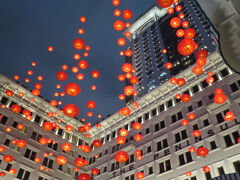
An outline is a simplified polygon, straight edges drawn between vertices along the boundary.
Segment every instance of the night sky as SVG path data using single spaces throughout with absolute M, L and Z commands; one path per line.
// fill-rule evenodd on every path
M 133 22 L 136 18 L 147 10 L 153 5 L 157 3 L 155 0 L 120 0 L 120 6 L 114 7 L 111 0 L 43 0 L 39 1 L 35 0 L 0 0 L 0 7 L 0 72 L 6 76 L 12 78 L 16 74 L 20 76 L 20 82 L 31 89 L 33 89 L 35 83 L 38 82 L 37 78 L 38 74 L 43 76 L 41 95 L 45 98 L 51 100 L 55 99 L 64 103 L 62 104 L 75 103 L 79 108 L 80 112 L 78 118 L 86 118 L 87 122 L 96 123 L 97 115 L 100 114 L 104 117 L 119 110 L 125 104 L 118 99 L 118 95 L 123 93 L 124 83 L 119 81 L 117 77 L 121 72 L 121 66 L 124 62 L 124 57 L 119 55 L 120 51 L 124 50 L 127 46 L 121 47 L 117 45 L 117 39 L 123 36 L 121 32 L 115 31 L 113 27 L 114 21 L 119 19 L 123 20 L 122 16 L 116 18 L 113 13 L 115 9 L 123 10 L 128 9 L 132 10 L 133 16 L 129 23 Z M 52 93 L 64 91 L 64 86 L 70 82 L 78 83 L 81 89 L 81 93 L 77 96 L 73 97 L 68 96 L 55 98 Z M 75 53 L 80 53 L 81 59 L 88 61 L 89 65 L 88 70 L 83 70 L 79 69 L 79 73 L 85 74 L 85 79 L 81 81 L 77 80 L 76 74 L 72 73 L 71 68 L 78 65 L 78 62 L 72 58 Z M 87 58 L 83 57 L 83 50 L 79 51 L 73 48 L 72 41 L 76 38 L 82 38 L 91 49 Z M 61 70 L 62 64 L 67 64 L 70 68 L 67 70 L 68 78 L 65 82 L 59 82 L 56 78 L 56 72 Z M 86 105 L 87 100 L 94 100 L 97 105 L 93 112 L 94 116 L 89 119 L 86 114 L 89 111 Z M 100 78 L 94 80 L 91 76 L 92 69 L 100 71 Z M 88 20 L 83 24 L 79 20 L 81 16 L 85 16 Z M 77 32 L 79 28 L 83 28 L 85 32 L 82 36 Z M 34 76 L 27 75 L 27 70 L 33 70 Z M 98 90 L 94 91 L 90 89 L 91 85 L 96 85 Z M 53 46 L 54 52 L 48 52 L 48 46 Z M 24 83 L 24 78 L 30 78 L 30 83 Z M 59 90 L 55 89 L 58 83 L 63 87 Z M 33 61 L 37 63 L 36 67 L 30 66 Z

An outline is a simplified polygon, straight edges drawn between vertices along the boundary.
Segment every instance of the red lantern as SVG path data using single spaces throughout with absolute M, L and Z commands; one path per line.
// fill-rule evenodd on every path
M 126 49 L 128 50 L 125 50 L 125 54 L 128 58 L 129 57 L 132 55 L 132 51 L 130 49 Z
M 84 17 L 80 17 L 80 21 L 82 22 L 86 22 L 86 18 Z
M 5 172 L 0 172 L 0 177 L 3 177 L 7 174 Z
M 68 125 L 65 127 L 66 131 L 71 132 L 73 131 L 73 126 L 69 125 Z
M 14 78 L 15 80 L 19 80 L 21 78 L 17 75 L 15 75 Z
M 81 133 L 85 133 L 86 131 L 84 127 L 82 126 L 81 125 L 78 129 L 79 132 Z
M 186 32 L 182 29 L 178 29 L 176 33 L 177 36 L 179 37 L 183 37 L 185 33 Z
M 126 73 L 132 72 L 133 68 L 132 64 L 128 63 L 126 63 L 122 65 L 122 71 Z
M 203 69 L 202 66 L 194 66 L 192 70 L 193 73 L 197 75 L 199 75 L 203 73 Z
M 194 130 L 196 131 L 193 131 L 193 136 L 195 137 L 199 137 L 201 134 L 202 133 L 198 130 Z
M 215 94 L 218 95 L 223 94 L 223 90 L 218 88 L 218 89 L 215 90 Z
M 120 129 L 119 132 L 120 136 L 126 137 L 128 135 L 128 131 L 125 129 Z
M 66 65 L 62 65 L 62 70 L 67 70 L 68 68 L 68 66 Z
M 42 160 L 38 157 L 37 157 L 33 160 L 37 163 L 38 163 Z
M 45 121 L 42 126 L 44 130 L 49 131 L 51 131 L 53 128 L 53 126 L 51 122 Z
M 207 166 L 205 166 L 201 169 L 203 169 L 203 171 L 207 173 L 210 172 L 210 168 Z
M 195 44 L 194 40 L 190 39 L 182 39 L 179 43 L 177 48 L 179 53 L 184 56 L 188 56 L 192 54 L 195 50 L 196 42 Z
M 128 116 L 131 112 L 131 110 L 127 107 L 125 107 L 121 109 L 119 111 L 120 116 L 121 115 Z
M 142 127 L 141 123 L 137 122 L 135 122 L 132 124 L 132 128 L 137 129 L 135 130 L 140 130 Z
M 208 77 L 207 79 L 206 77 L 206 81 L 208 84 L 212 84 L 214 82 L 214 78 L 212 77 Z
M 125 99 L 125 95 L 124 94 L 120 94 L 119 97 L 120 100 L 124 100 Z
M 189 119 L 191 120 L 195 119 L 196 115 L 193 113 L 189 113 L 188 116 Z
M 206 157 L 208 153 L 208 149 L 204 147 L 199 147 L 196 152 L 198 156 L 202 157 Z
M 28 109 L 24 109 L 22 112 L 22 114 L 26 116 L 30 116 L 31 114 L 31 113 Z
M 92 174 L 94 175 L 98 175 L 100 171 L 99 169 L 95 168 L 94 167 L 91 171 Z
M 196 150 L 196 148 L 194 147 L 190 147 L 189 150 L 189 152 L 195 152 Z
M 99 122 L 96 126 L 97 128 L 101 128 L 101 124 Z
M 181 99 L 181 94 L 176 94 L 175 97 L 177 99 Z
M 131 74 L 133 73 L 126 73 L 125 76 L 127 79 L 131 79 L 133 75 Z
M 125 10 L 124 10 L 122 14 L 123 18 L 127 20 L 131 19 L 132 15 L 132 11 L 128 9 L 127 9 Z
M 0 152 L 4 152 L 6 149 L 4 146 L 0 146 Z
M 113 24 L 115 30 L 119 31 L 123 30 L 124 26 L 124 23 L 122 21 L 118 20 L 114 22 L 114 26 Z
M 94 72 L 93 70 L 91 74 L 93 78 L 98 78 L 100 74 L 99 72 L 95 70 Z
M 208 52 L 205 50 L 198 50 L 196 54 L 196 58 L 198 59 L 199 58 L 205 58 L 205 60 L 208 56 Z
M 142 135 L 140 134 L 136 134 L 134 137 L 135 141 L 137 142 L 142 140 Z
M 176 84 L 177 83 L 177 79 L 174 77 L 173 76 L 170 80 L 171 85 L 172 84 Z
M 80 60 L 78 65 L 80 69 L 87 69 L 88 65 L 87 61 L 83 60 L 81 60 L 81 62 Z
M 181 18 L 182 20 L 185 16 L 185 14 L 181 13 L 179 15 L 180 20 Z
M 140 160 L 143 158 L 142 155 L 137 155 L 137 159 Z
M 234 120 L 234 115 L 232 111 L 228 111 L 225 116 L 226 117 L 224 117 L 226 121 L 230 121 Z
M 62 144 L 62 149 L 66 152 L 71 150 L 72 149 L 72 145 L 69 143 L 66 143 Z
M 185 173 L 187 177 L 188 176 L 191 176 L 193 174 L 189 171 Z
M 57 71 L 56 78 L 60 81 L 65 81 L 67 78 L 67 73 L 63 71 L 59 71 L 58 73 Z
M 127 41 L 123 38 L 119 38 L 117 42 L 119 46 L 124 46 L 126 42 Z
M 119 136 L 116 138 L 116 142 L 119 144 L 124 144 L 126 140 L 125 139 L 123 136 Z
M 121 74 L 121 75 L 118 76 L 118 80 L 120 81 L 124 81 L 125 80 L 125 76 Z
M 91 88 L 91 90 L 94 90 L 92 91 L 96 90 L 96 86 L 94 85 L 92 85 Z
M 134 76 L 134 77 L 131 78 L 130 81 L 131 84 L 137 84 L 139 80 L 138 78 Z
M 40 83 L 36 83 L 35 86 L 35 88 L 40 90 L 41 88 L 42 90 L 42 84 Z
M 170 21 L 170 26 L 174 28 L 176 28 L 180 27 L 181 23 L 181 19 L 177 17 L 173 17 Z
M 123 163 L 127 161 L 129 157 L 128 153 L 124 151 L 118 151 L 115 155 L 115 160 L 120 163 Z
M 85 164 L 85 160 L 82 158 L 76 158 L 74 161 L 75 166 L 79 167 L 83 167 Z
M 91 180 L 91 176 L 90 175 L 85 173 L 81 173 L 78 177 L 78 180 Z
M 199 66 L 204 66 L 206 63 L 206 58 L 203 58 L 201 57 L 197 59 L 196 64 Z
M 185 126 L 189 124 L 189 121 L 187 119 L 183 119 L 181 122 L 182 125 Z
M 193 39 L 195 37 L 196 33 L 194 29 L 192 28 L 187 28 L 185 31 L 184 38 L 189 39 Z
M 52 52 L 53 51 L 53 47 L 51 46 L 49 46 L 48 49 L 49 52 Z
M 137 172 L 136 174 L 136 178 L 139 179 L 143 179 L 144 177 L 144 173 L 140 172 Z
M 34 89 L 33 91 L 32 89 L 32 94 L 35 96 L 39 96 L 40 95 L 40 91 L 38 89 Z
M 84 33 L 84 29 L 80 28 L 79 27 L 78 32 L 79 34 L 83 34 Z
M 182 27 L 183 27 L 187 28 L 189 25 L 188 21 L 183 21 L 182 23 Z
M 74 66 L 73 68 L 72 66 L 72 71 L 73 73 L 77 73 L 79 71 L 78 68 L 79 67 Z
M 132 95 L 134 91 L 134 87 L 132 86 L 126 86 L 124 89 L 124 93 L 127 97 L 128 96 Z
M 13 168 L 9 170 L 9 173 L 13 175 L 14 174 L 18 171 L 17 170 Z
M 136 156 L 141 155 L 141 150 L 135 150 L 135 152 L 134 152 Z
M 65 92 L 70 96 L 75 96 L 79 94 L 81 90 L 78 84 L 74 83 L 68 83 L 65 87 Z
M 7 127 L 6 130 L 6 132 L 11 132 L 13 130 L 9 127 Z
M 79 170 L 79 168 L 75 167 L 74 170 L 74 172 L 78 172 Z
M 181 78 L 177 79 L 176 83 L 180 86 L 181 86 L 185 85 L 185 79 L 184 78 Z
M 48 139 L 43 137 L 39 139 L 39 143 L 42 144 L 47 144 L 48 143 Z
M 8 96 L 13 96 L 14 92 L 8 89 L 5 91 L 5 94 Z
M 114 11 L 114 15 L 118 17 L 119 16 L 121 15 L 121 11 L 117 9 L 117 10 Z
M 181 98 L 181 101 L 186 103 L 190 101 L 191 99 L 190 95 L 186 94 L 183 94 Z
M 89 108 L 90 109 L 94 109 L 96 107 L 96 103 L 92 100 L 89 100 L 86 105 L 88 109 Z
M 9 155 L 5 155 L 3 158 L 4 161 L 8 163 L 12 162 L 14 160 L 13 156 Z
M 158 3 L 160 7 L 165 8 L 166 8 L 172 5 L 173 4 L 173 0 L 158 0 Z
M 63 156 L 58 156 L 56 159 L 56 160 L 59 165 L 63 165 L 67 163 L 67 159 Z
M 12 112 L 16 113 L 20 113 L 22 108 L 18 105 L 16 104 L 12 105 L 11 108 Z
M 102 146 L 102 141 L 97 139 L 98 140 L 94 140 L 93 142 L 93 146 L 96 148 L 98 148 Z
M 84 48 L 85 44 L 85 43 L 82 39 L 78 38 L 79 39 L 75 39 L 73 42 L 73 47 L 78 50 L 80 50 Z
M 216 94 L 214 98 L 214 102 L 218 104 L 222 104 L 226 102 L 225 101 L 227 100 L 227 98 L 225 94 Z
M 165 68 L 167 69 L 171 69 L 172 67 L 172 63 L 169 62 L 165 64 Z
M 170 7 L 167 9 L 168 14 L 170 14 L 174 13 L 174 8 Z
M 20 148 L 22 148 L 26 147 L 27 144 L 25 140 L 18 140 L 17 142 L 17 146 Z
M 112 2 L 114 6 L 118 6 L 120 2 L 120 0 L 113 0 Z

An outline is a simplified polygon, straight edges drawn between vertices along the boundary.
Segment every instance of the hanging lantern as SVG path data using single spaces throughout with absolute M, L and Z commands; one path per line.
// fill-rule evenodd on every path
M 175 97 L 177 99 L 181 99 L 181 94 L 176 94 Z
M 124 100 L 125 99 L 125 95 L 124 94 L 120 94 L 119 97 L 120 100 Z
M 189 39 L 193 39 L 195 37 L 196 33 L 196 31 L 192 28 L 187 28 L 185 31 L 184 38 Z
M 128 63 L 126 63 L 122 65 L 122 71 L 126 73 L 132 72 L 133 68 L 132 64 Z
M 118 76 L 118 80 L 120 81 L 124 81 L 125 80 L 125 76 L 121 74 L 121 75 Z
M 177 83 L 177 79 L 175 77 L 171 77 L 173 78 L 170 78 L 170 83 L 172 84 L 176 84 Z
M 136 142 L 141 141 L 143 137 L 142 136 L 141 134 L 136 134 L 134 137 L 134 138 Z
M 75 39 L 73 42 L 73 47 L 78 50 L 80 50 L 84 48 L 85 44 L 85 43 L 82 39 L 78 38 L 79 39 Z
M 69 125 L 68 124 L 65 128 L 67 132 L 72 132 L 73 130 L 73 126 Z
M 117 9 L 117 10 L 114 11 L 114 15 L 117 17 L 121 15 L 121 11 Z
M 128 116 L 131 112 L 131 110 L 127 107 L 125 107 L 121 109 L 119 111 L 120 116 L 121 115 Z
M 132 128 L 137 129 L 135 130 L 140 130 L 142 127 L 141 123 L 137 122 L 135 122 L 132 124 Z
M 86 17 L 80 17 L 80 21 L 82 22 L 86 22 Z
M 65 87 L 65 92 L 70 96 L 75 96 L 79 94 L 81 90 L 78 84 L 74 83 L 68 83 Z
M 8 89 L 5 91 L 5 94 L 8 96 L 13 96 L 14 92 Z
M 30 116 L 31 114 L 31 113 L 28 109 L 24 109 L 22 112 L 22 114 L 26 116 Z
M 197 155 L 201 157 L 206 157 L 208 153 L 208 149 L 204 147 L 199 147 L 196 152 Z
M 85 164 L 85 160 L 82 158 L 76 158 L 74 161 L 75 166 L 79 167 L 83 167 Z
M 192 54 L 195 50 L 196 42 L 195 44 L 194 40 L 190 39 L 182 39 L 179 43 L 177 48 L 179 53 L 184 56 L 188 56 Z
M 115 155 L 115 160 L 120 163 L 123 163 L 127 161 L 129 157 L 128 153 L 124 151 L 118 151 Z
M 132 86 L 126 86 L 124 89 L 124 93 L 127 97 L 128 96 L 132 95 L 134 91 L 134 87 Z
M 92 72 L 91 74 L 93 78 L 99 78 L 100 74 L 97 70 L 93 71 Z
M 129 57 L 132 55 L 132 51 L 130 49 L 126 49 L 128 50 L 125 50 L 125 54 L 128 58 Z
M 172 67 L 172 63 L 169 62 L 165 64 L 165 68 L 167 69 L 171 69 Z
M 78 129 L 79 132 L 81 133 L 85 133 L 86 131 L 84 127 L 82 126 L 81 125 Z
M 214 82 L 214 78 L 212 77 L 208 77 L 207 79 L 206 77 L 206 81 L 208 84 L 212 84 Z
M 174 12 L 174 8 L 170 7 L 167 9 L 168 14 L 173 14 Z
M 79 61 L 78 65 L 80 69 L 87 69 L 88 65 L 87 61 L 83 60 Z
M 173 4 L 173 0 L 158 0 L 158 3 L 160 7 L 165 8 L 166 8 L 172 5 Z
M 63 156 L 58 156 L 56 159 L 56 160 L 59 165 L 63 165 L 67 163 L 67 159 Z
M 93 146 L 96 148 L 98 148 L 102 146 L 102 141 L 97 139 L 98 140 L 94 140 L 93 142 Z
M 201 58 L 205 58 L 205 60 L 208 56 L 208 52 L 207 51 L 202 49 L 203 50 L 198 50 L 196 54 L 196 57 L 197 59 Z
M 174 28 L 176 28 L 180 27 L 181 23 L 181 19 L 177 17 L 173 17 L 170 21 L 170 26 Z
M 205 166 L 201 169 L 203 169 L 203 171 L 207 173 L 210 172 L 210 168 L 207 166 Z
M 196 64 L 199 66 L 204 66 L 206 63 L 206 58 L 203 58 L 201 57 L 197 59 Z
M 219 88 L 215 90 L 215 94 L 218 95 L 223 94 L 223 90 Z
M 98 168 L 93 168 L 91 171 L 92 174 L 94 175 L 98 175 L 100 171 Z
M 226 102 L 225 101 L 227 100 L 227 98 L 225 94 L 216 94 L 214 98 L 214 102 L 218 104 L 222 104 Z
M 140 160 L 144 157 L 141 155 L 137 155 L 137 159 Z
M 189 150 L 189 152 L 195 152 L 196 150 L 196 148 L 194 147 L 190 147 Z
M 89 100 L 86 105 L 88 107 L 86 108 L 93 109 L 97 106 L 96 105 L 95 101 L 91 100 Z
M 182 125 L 185 126 L 189 124 L 189 121 L 187 119 L 183 119 L 181 122 Z
M 123 18 L 127 20 L 131 19 L 132 15 L 132 11 L 128 9 L 127 9 L 125 10 L 124 10 L 122 14 Z
M 181 98 L 181 101 L 186 103 L 190 101 L 191 99 L 190 95 L 186 94 L 183 94 Z
M 201 134 L 202 133 L 198 130 L 194 130 L 196 131 L 193 131 L 193 136 L 195 137 L 199 137 Z
M 139 80 L 138 77 L 135 76 L 131 78 L 130 81 L 131 84 L 137 84 Z
M 230 121 L 234 120 L 234 115 L 232 111 L 228 111 L 225 116 L 224 118 L 226 121 Z
M 183 78 L 179 78 L 179 80 L 178 78 L 176 82 L 177 84 L 177 85 L 181 86 L 185 85 L 185 79 Z
M 113 26 L 115 30 L 119 31 L 123 30 L 124 26 L 124 23 L 122 21 L 118 20 L 116 21 L 115 21 Z
M 137 155 L 135 156 L 141 155 L 141 150 L 135 150 L 134 154 Z
M 20 113 L 22 108 L 18 105 L 16 104 L 12 105 L 11 108 L 12 112 L 16 113 Z
M 14 160 L 13 156 L 9 155 L 5 155 L 3 158 L 4 161 L 8 163 L 12 162 Z
M 114 6 L 118 6 L 120 2 L 120 0 L 113 0 L 112 2 Z
M 42 160 L 38 157 L 37 157 L 33 160 L 37 163 L 38 163 Z
M 202 66 L 194 66 L 192 70 L 193 73 L 197 75 L 199 75 L 203 73 L 203 69 Z
M 65 81 L 67 78 L 67 73 L 63 71 L 59 71 L 58 73 L 57 71 L 56 78 L 60 81 Z
M 193 113 L 189 113 L 188 116 L 189 119 L 192 120 L 196 118 L 196 115 Z
M 45 121 L 42 125 L 43 129 L 47 131 L 51 131 L 53 128 L 53 126 L 51 122 Z
M 18 140 L 17 142 L 17 146 L 20 148 L 22 148 L 26 147 L 27 144 L 25 140 Z
M 0 152 L 4 152 L 6 149 L 4 146 L 0 146 Z
M 81 173 L 78 177 L 78 180 L 91 180 L 91 176 L 89 174 L 85 173 Z
M 193 174 L 189 171 L 185 173 L 187 175 L 185 176 L 189 176 L 188 177 L 192 175 Z
M 185 33 L 186 32 L 182 29 L 178 29 L 176 33 L 177 37 L 183 37 Z
M 124 129 L 120 129 L 119 132 L 120 136 L 125 137 L 128 135 L 128 130 Z
M 48 139 L 43 137 L 39 139 L 39 143 L 44 145 L 48 143 Z
M 66 152 L 70 151 L 72 149 L 72 145 L 69 143 L 63 143 L 62 146 L 62 150 L 64 150 Z
M 143 179 L 144 177 L 144 173 L 140 172 L 137 172 L 136 174 L 136 178 L 139 179 Z
M 116 142 L 119 144 L 124 144 L 126 140 L 123 136 L 119 136 L 116 138 Z

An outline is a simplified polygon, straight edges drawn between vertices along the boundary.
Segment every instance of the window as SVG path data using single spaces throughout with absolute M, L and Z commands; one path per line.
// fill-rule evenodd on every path
M 239 89 L 236 83 L 232 83 L 230 86 L 230 87 L 233 93 L 234 92 L 235 92 L 239 90 Z
M 0 118 L 0 123 L 4 125 L 6 124 L 8 117 L 7 117 L 3 115 L 1 119 Z
M 179 155 L 179 160 L 180 166 L 190 162 L 192 162 L 192 157 L 190 152 L 189 151 L 184 154 Z
M 110 137 L 110 135 L 107 135 L 106 140 L 106 142 L 109 141 Z
M 105 155 L 108 154 L 108 149 L 105 150 Z
M 177 118 L 176 115 L 173 115 L 171 116 L 172 122 L 173 123 L 177 122 Z
M 201 82 L 203 88 L 209 87 L 208 86 L 208 82 L 207 84 L 206 80 L 205 80 Z
M 157 111 L 156 108 L 152 110 L 152 116 L 153 116 L 157 115 Z
M 25 180 L 29 180 L 30 172 L 21 168 L 19 170 L 16 178 L 18 179 Z
M 173 104 L 172 100 L 170 100 L 167 102 L 168 108 L 169 108 L 173 106 Z
M 188 107 L 188 111 L 191 112 L 193 111 L 193 109 L 192 105 Z
M 142 123 L 142 117 L 139 117 L 138 120 L 139 123 Z
M 210 172 L 205 172 L 206 180 L 211 180 L 212 179 L 211 174 Z
M 175 137 L 176 143 L 181 141 L 182 140 L 183 140 L 187 138 L 187 134 L 186 130 L 182 130 L 181 133 L 179 132 L 175 134 Z
M 240 136 L 238 131 L 236 131 L 232 133 L 227 134 L 229 135 L 224 136 L 224 139 L 227 147 L 229 147 L 233 145 L 233 141 L 234 141 L 236 145 L 238 143 L 238 139 Z
M 160 130 L 160 126 L 158 122 L 156 125 L 155 123 L 155 132 Z
M 71 169 L 72 168 L 68 167 L 67 166 L 66 173 L 70 175 L 71 173 Z
M 160 105 L 159 108 L 160 112 L 164 111 L 165 109 L 164 104 Z
M 196 131 L 194 130 L 199 130 L 198 125 L 196 124 L 193 125 L 193 130 Z
M 167 161 L 159 163 L 159 173 L 161 174 L 170 170 L 171 170 L 171 165 L 170 160 L 167 160 Z
M 150 133 L 150 129 L 148 128 L 145 130 L 147 135 L 148 134 Z
M 204 119 L 206 120 L 203 120 L 204 127 L 208 126 L 209 124 L 209 123 L 208 119 Z
M 149 175 L 153 174 L 153 167 L 149 167 L 149 174 L 148 172 Z
M 216 142 L 215 141 L 211 141 L 210 143 L 211 149 L 212 150 L 216 149 L 217 147 Z
M 221 113 L 217 113 L 219 114 L 216 114 L 216 116 L 218 123 L 221 123 L 225 121 L 222 114 Z
M 223 77 L 227 76 L 229 74 L 226 68 L 221 71 L 220 72 L 222 76 Z
M 145 116 L 145 120 L 148 120 L 149 118 L 149 113 L 146 113 Z
M 239 160 L 234 162 L 233 161 L 233 165 L 237 173 L 238 172 L 240 171 L 240 161 Z
M 192 87 L 193 92 L 194 94 L 198 92 L 199 92 L 199 88 L 198 85 L 196 85 Z
M 161 129 L 165 128 L 165 124 L 164 120 L 160 122 L 160 127 Z
M 12 164 L 8 163 L 5 169 L 7 171 L 8 171 L 12 168 Z
M 31 136 L 31 140 L 32 139 L 36 141 L 39 141 L 40 138 L 42 138 L 42 135 L 38 134 L 37 132 L 33 131 Z
M 148 146 L 147 149 L 147 153 L 150 153 L 151 151 L 151 146 Z
M 51 141 L 51 143 L 48 143 L 48 147 L 56 151 L 57 151 L 58 144 L 56 142 L 54 145 Z
M 6 105 L 6 104 L 8 100 L 8 97 L 7 99 L 4 95 L 1 100 L 1 103 L 5 105 Z
M 201 107 L 203 104 L 201 100 L 197 102 L 198 107 Z
M 167 147 L 168 147 L 168 143 L 167 139 L 164 139 L 164 140 L 157 142 L 157 150 L 159 151 Z
M 8 140 L 7 138 L 4 143 L 5 146 L 9 146 L 10 142 L 9 138 Z
M 112 139 L 115 138 L 116 134 L 116 131 L 112 132 Z
M 105 166 L 103 172 L 107 172 L 107 166 Z
M 220 176 L 225 174 L 225 172 L 223 167 L 219 167 L 218 169 L 219 175 Z
M 42 164 L 46 167 L 50 168 L 51 170 L 53 166 L 53 160 L 46 157 L 44 157 L 43 162 Z
M 34 160 L 36 156 L 36 152 L 31 150 L 27 148 L 25 152 L 24 157 L 25 157 L 33 161 L 34 161 Z
M 227 147 L 229 147 L 233 145 L 233 143 L 231 139 L 230 135 L 226 135 L 225 137 L 224 135 L 224 139 Z
M 42 178 L 44 177 L 39 176 L 38 180 L 49 180 L 46 178 Z
M 65 139 L 69 140 L 70 138 L 70 134 L 67 132 L 65 132 Z
M 39 125 L 40 123 L 41 117 L 37 115 L 36 116 L 34 120 L 34 122 L 38 123 Z
M 62 136 L 63 134 L 63 129 L 60 128 L 58 131 L 58 135 Z

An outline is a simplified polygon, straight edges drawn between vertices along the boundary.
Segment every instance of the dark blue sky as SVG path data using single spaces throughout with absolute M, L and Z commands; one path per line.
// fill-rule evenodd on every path
M 120 5 L 116 7 L 112 5 L 112 0 L 43 0 L 39 1 L 35 0 L 0 0 L 0 9 L 0 72 L 11 78 L 16 74 L 20 76 L 20 82 L 26 86 L 32 89 L 37 80 L 37 75 L 43 75 L 44 79 L 42 82 L 43 88 L 40 95 L 50 100 L 54 99 L 63 101 L 63 104 L 72 103 L 76 104 L 80 110 L 79 118 L 85 118 L 89 122 L 95 122 L 98 114 L 105 116 L 111 113 L 114 113 L 125 105 L 118 99 L 118 95 L 123 91 L 123 83 L 117 80 L 117 76 L 121 73 L 121 66 L 124 62 L 124 57 L 119 56 L 119 52 L 125 48 L 117 46 L 117 39 L 123 35 L 113 29 L 113 24 L 115 20 L 119 19 L 123 20 L 122 16 L 116 18 L 113 14 L 114 10 L 118 9 L 122 11 L 126 9 L 131 9 L 133 13 L 130 23 L 153 5 L 157 3 L 155 0 L 120 0 Z M 90 45 L 91 49 L 87 58 L 83 58 L 83 51 L 80 51 L 81 59 L 87 60 L 89 64 L 89 69 L 79 71 L 85 75 L 85 79 L 81 81 L 77 80 L 74 74 L 69 70 L 67 71 L 69 78 L 63 83 L 59 84 L 64 85 L 70 82 L 74 82 L 78 83 L 82 91 L 78 96 L 74 97 L 67 96 L 56 98 L 52 95 L 56 90 L 56 85 L 58 82 L 55 75 L 57 71 L 61 70 L 61 65 L 66 64 L 71 68 L 79 63 L 73 59 L 73 54 L 78 53 L 72 46 L 72 41 L 76 38 L 80 38 L 84 39 L 87 45 Z M 89 111 L 86 106 L 87 100 L 94 100 L 97 104 L 96 108 L 92 111 L 95 115 L 91 118 L 87 118 L 86 113 Z M 25 83 L 24 79 L 28 77 L 27 70 L 33 70 L 34 75 L 30 77 L 31 83 Z M 100 73 L 100 78 L 94 79 L 90 76 L 92 70 L 98 70 Z M 82 35 L 78 35 L 77 30 L 82 27 L 86 32 Z M 87 19 L 87 23 L 81 23 L 79 18 L 84 15 Z M 97 86 L 97 91 L 91 91 L 90 88 L 93 84 Z M 48 46 L 54 46 L 54 52 L 48 52 Z M 37 66 L 33 68 L 31 65 L 32 60 L 36 62 Z

